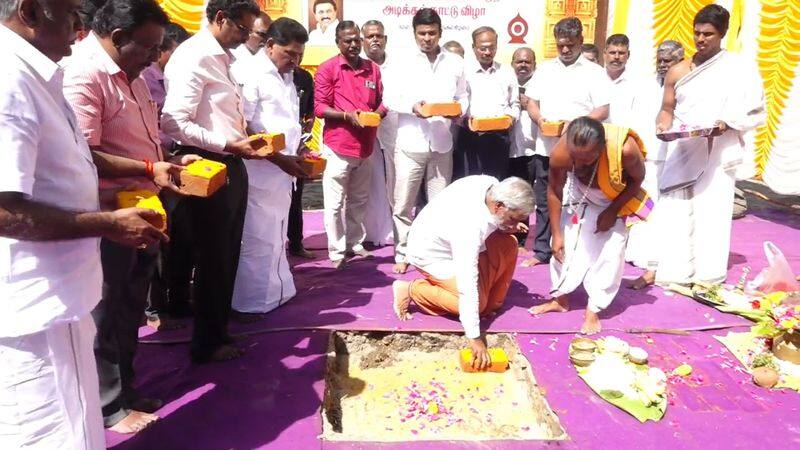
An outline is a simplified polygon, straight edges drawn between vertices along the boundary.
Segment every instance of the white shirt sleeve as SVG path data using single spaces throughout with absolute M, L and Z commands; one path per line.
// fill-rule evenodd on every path
M 483 241 L 479 232 L 470 230 L 459 234 L 458 238 L 451 241 L 453 246 L 452 250 L 456 281 L 459 297 L 459 318 L 465 332 L 465 337 L 473 339 L 481 336 L 479 311 L 480 305 L 478 260 Z
M 542 94 L 540 87 L 543 83 L 543 80 L 546 74 L 546 73 L 542 71 L 546 71 L 546 67 L 542 66 L 544 67 L 535 70 L 530 80 L 526 89 L 525 95 L 529 97 L 532 101 L 533 100 L 541 102 Z
M 36 113 L 22 88 L 12 80 L 2 80 L 5 85 L 0 88 L 0 150 L 0 192 L 15 192 L 22 193 L 29 197 L 32 196 L 37 157 L 38 153 L 39 129 Z
M 592 71 L 592 78 L 590 81 L 590 95 L 593 108 L 594 109 L 607 105 L 610 105 L 611 101 L 611 96 L 613 91 L 613 87 L 611 82 L 606 75 L 603 69 Z
M 386 108 L 392 111 L 403 114 L 413 114 L 413 106 L 422 99 L 418 98 L 419 89 L 415 89 L 406 79 L 409 77 L 396 76 L 395 70 L 393 66 L 382 70 L 381 75 L 384 86 L 383 97 L 383 103 Z
M 466 77 L 463 68 L 463 63 L 459 71 L 456 82 L 455 99 L 461 106 L 462 114 L 467 114 L 469 107 L 469 93 L 468 93 Z
M 255 133 L 267 131 L 264 125 L 261 121 L 261 89 L 257 81 L 257 77 L 249 77 L 244 81 L 242 89 L 244 117 L 250 130 Z
M 184 145 L 189 145 L 212 151 L 223 152 L 228 140 L 223 134 L 211 132 L 194 122 L 198 107 L 203 97 L 205 82 L 202 73 L 202 60 L 197 67 L 186 67 L 181 61 L 171 61 L 165 73 L 165 82 L 167 89 L 167 93 L 161 119 L 162 131 L 170 137 Z
M 510 88 L 509 97 L 510 95 L 510 103 L 506 113 L 508 115 L 515 121 L 519 118 L 520 114 L 519 89 L 518 83 L 516 77 L 511 70 L 506 71 Z

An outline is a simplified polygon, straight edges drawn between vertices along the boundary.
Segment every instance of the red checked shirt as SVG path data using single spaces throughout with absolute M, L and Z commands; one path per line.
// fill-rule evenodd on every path
M 328 107 L 343 112 L 366 111 L 385 111 L 382 103 L 383 89 L 379 67 L 370 60 L 360 59 L 362 65 L 357 69 L 353 68 L 342 55 L 338 55 L 321 64 L 317 70 L 315 78 L 315 115 L 321 118 Z M 326 146 L 339 155 L 351 157 L 366 158 L 371 155 L 375 143 L 377 128 L 373 127 L 356 128 L 344 120 L 327 120 L 323 132 L 323 141 Z

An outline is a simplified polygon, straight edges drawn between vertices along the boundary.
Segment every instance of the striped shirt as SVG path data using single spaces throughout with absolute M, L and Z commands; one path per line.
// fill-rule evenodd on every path
M 158 161 L 162 159 L 160 147 L 157 106 L 151 99 L 146 83 L 140 76 L 130 82 L 127 77 L 102 47 L 98 39 L 93 33 L 78 44 L 82 48 L 65 68 L 64 91 L 65 96 L 75 112 L 79 126 L 90 147 L 99 147 L 103 152 L 132 159 Z M 134 187 L 159 192 L 157 186 L 145 176 L 116 178 L 100 178 L 100 190 Z

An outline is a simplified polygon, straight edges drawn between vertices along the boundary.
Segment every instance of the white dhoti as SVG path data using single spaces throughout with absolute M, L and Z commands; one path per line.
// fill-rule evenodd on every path
M 659 213 L 658 176 L 663 166 L 663 161 L 646 159 L 645 164 L 646 173 L 641 187 L 646 191 L 655 204 L 647 220 L 634 224 L 630 229 L 625 255 L 625 260 L 640 268 L 653 270 L 657 267 L 658 251 L 658 234 L 655 224 Z
M 660 284 L 677 283 L 689 283 L 699 281 L 714 283 L 724 281 L 727 277 L 728 261 L 730 245 L 736 167 L 725 167 L 719 163 L 720 148 L 716 148 L 710 156 L 711 167 L 698 178 L 695 184 L 661 195 L 658 207 L 658 214 L 653 222 L 659 242 L 656 282 Z
M 57 325 L 35 334 L 0 338 L 0 449 L 78 449 L 105 450 L 104 430 L 99 399 L 99 385 L 93 349 L 93 342 L 96 331 L 92 317 L 88 315 L 75 322 Z
M 364 218 L 365 240 L 378 245 L 387 245 L 392 242 L 393 228 L 392 215 L 387 188 L 387 176 L 385 169 L 384 152 L 376 141 L 375 148 L 368 161 L 370 166 L 371 176 L 369 190 L 369 197 L 366 207 L 367 213 Z
M 245 218 L 240 255 L 232 301 L 232 308 L 237 311 L 247 313 L 266 313 L 287 302 L 296 295 L 296 289 L 286 255 L 287 224 L 294 179 L 278 169 L 269 161 L 245 161 L 248 166 L 249 187 L 247 208 Z M 272 166 L 268 171 L 258 172 L 260 167 L 266 164 Z
M 568 207 L 564 205 L 561 221 L 563 227 L 564 245 L 564 263 L 559 263 L 554 257 L 549 264 L 552 284 L 551 295 L 555 297 L 571 293 L 582 284 L 588 295 L 588 309 L 596 314 L 608 307 L 618 292 L 624 271 L 624 257 L 627 238 L 627 230 L 623 220 L 617 220 L 612 228 L 605 232 L 595 234 L 597 218 L 611 203 L 599 189 L 589 189 L 585 203 L 574 207 L 579 219 L 577 224 L 572 222 L 572 214 L 568 212 Z M 576 191 L 588 189 L 577 182 Z
M 736 168 L 741 164 L 743 152 L 743 135 L 764 121 L 762 84 L 757 70 L 737 57 L 722 51 L 676 82 L 675 89 L 676 103 L 673 127 L 677 129 L 682 125 L 690 127 L 711 127 L 718 121 L 724 122 L 729 129 L 713 139 L 699 138 L 680 139 L 669 144 L 659 184 L 661 193 L 656 224 L 660 246 L 657 269 L 656 283 L 720 282 L 726 279 L 729 254 Z

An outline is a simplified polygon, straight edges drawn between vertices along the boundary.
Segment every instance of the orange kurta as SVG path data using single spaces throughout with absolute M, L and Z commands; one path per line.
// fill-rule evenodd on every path
M 478 263 L 479 277 L 478 281 L 479 299 L 479 310 L 481 315 L 495 312 L 501 307 L 504 301 L 515 269 L 517 256 L 517 240 L 513 235 L 496 231 L 487 238 L 485 244 L 486 250 L 480 253 Z M 455 278 L 440 280 L 422 272 L 427 278 L 413 281 L 410 287 L 411 297 L 415 304 L 426 313 L 434 315 L 459 314 L 459 301 L 458 290 Z

